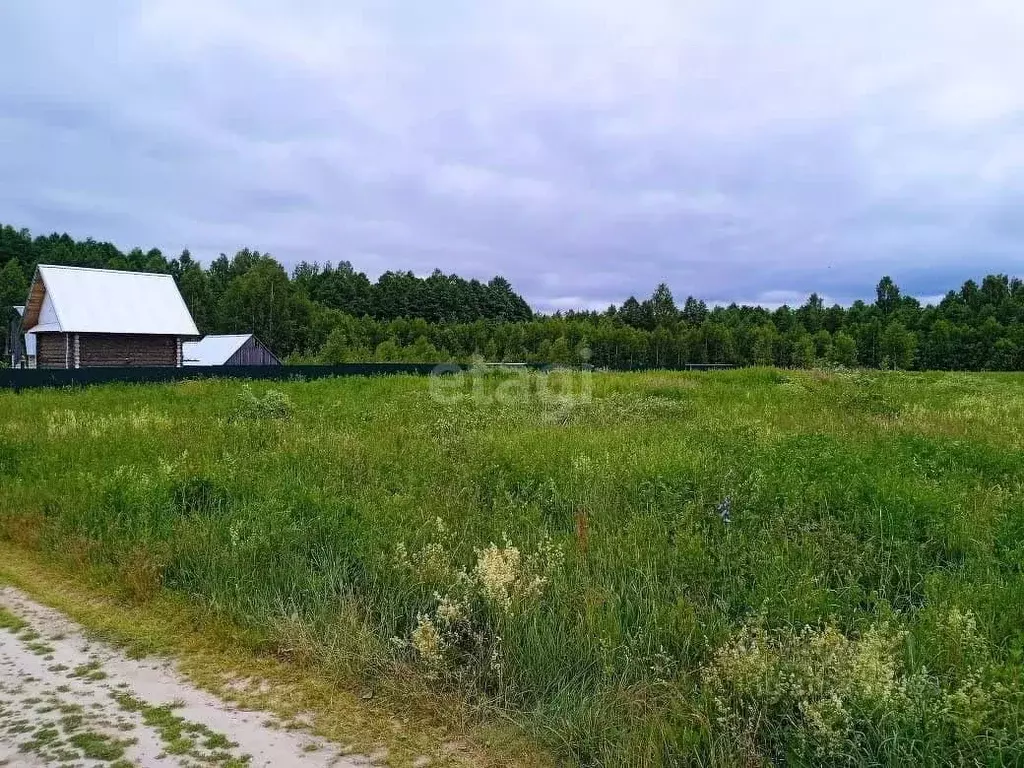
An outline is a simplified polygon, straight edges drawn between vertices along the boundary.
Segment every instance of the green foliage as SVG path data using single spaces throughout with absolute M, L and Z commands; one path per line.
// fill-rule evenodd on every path
M 4 311 L 3 316 L 6 320 L 6 312 L 11 306 L 24 304 L 28 290 L 28 282 L 23 269 L 17 260 L 12 258 L 5 263 L 0 270 L 0 306 Z
M 192 259 L 187 248 L 175 262 L 171 262 L 170 266 L 186 304 L 201 333 L 206 334 L 218 327 L 217 308 L 207 274 L 202 265 Z
M 294 409 L 291 399 L 283 392 L 273 389 L 268 389 L 261 395 L 254 393 L 250 385 L 242 385 L 232 416 L 232 420 L 286 420 L 291 418 Z
M 131 744 L 131 740 L 119 740 L 102 733 L 90 731 L 84 731 L 70 735 L 68 742 L 81 751 L 85 758 L 98 761 L 110 762 L 120 759 L 124 754 L 127 747 Z
M 901 298 L 900 290 L 888 275 L 882 278 L 878 284 L 876 290 L 876 306 L 883 314 L 887 316 L 894 312 L 899 306 Z
M 272 255 L 247 248 L 215 258 L 205 269 L 187 250 L 168 261 L 159 250 L 120 252 L 114 245 L 57 234 L 33 238 L 28 231 L 0 225 L 0 300 L 23 304 L 29 276 L 39 262 L 162 272 L 173 275 L 202 333 L 254 333 L 280 357 L 299 362 L 467 362 L 478 357 L 494 362 L 588 364 L 608 369 L 678 369 L 691 362 L 807 368 L 823 362 L 850 367 L 938 370 L 1024 370 L 1024 282 L 1006 275 L 987 275 L 979 284 L 970 279 L 934 306 L 922 306 L 887 276 L 878 281 L 874 301 L 826 307 L 820 295 L 812 293 L 800 307 L 709 306 L 689 295 L 679 308 L 669 286 L 661 282 L 647 299 L 630 298 L 603 311 L 573 311 L 537 316 L 502 276 L 485 283 L 435 271 L 426 278 L 407 272 L 386 271 L 374 282 L 348 262 L 298 265 L 290 275 Z
M 398 377 L 282 382 L 271 396 L 226 380 L 0 394 L 0 434 L 24 459 L 7 465 L 17 482 L 0 483 L 0 537 L 74 556 L 129 588 L 139 562 L 149 589 L 170 589 L 261 634 L 270 653 L 303 655 L 323 676 L 355 672 L 370 681 L 415 669 L 442 694 L 468 697 L 483 711 L 497 709 L 546 741 L 568 765 L 1014 765 L 1024 762 L 1024 683 L 1019 672 L 1024 654 L 1024 376 L 1012 374 L 918 374 L 845 369 L 828 372 L 755 368 L 718 374 L 594 373 L 590 398 L 556 399 L 555 374 L 490 372 L 483 384 L 492 396 L 438 403 L 424 379 Z M 270 419 L 283 396 L 290 419 Z
M 268 256 L 255 253 L 251 262 L 243 272 L 229 282 L 220 300 L 218 314 L 220 322 L 226 327 L 243 328 L 252 332 L 272 349 L 290 349 L 295 347 L 300 329 L 308 323 L 308 301 L 303 295 L 292 290 L 287 274 L 278 262 Z
M 754 365 L 763 366 L 770 366 L 774 364 L 782 340 L 773 324 L 767 323 L 752 331 L 752 341 L 751 361 Z
M 831 623 L 818 628 L 768 630 L 745 625 L 732 640 L 720 647 L 702 671 L 701 680 L 717 714 L 717 721 L 729 737 L 755 745 L 757 751 L 777 761 L 814 765 L 864 762 L 894 764 L 903 762 L 905 745 L 899 743 L 924 725 L 924 735 L 930 744 L 925 759 L 963 754 L 966 739 L 991 739 L 994 754 L 1000 754 L 996 744 L 1013 739 L 998 721 L 1001 715 L 1015 710 L 1014 695 L 993 680 L 986 640 L 979 632 L 973 615 L 952 608 L 942 616 L 938 630 L 948 648 L 971 659 L 946 680 L 929 673 L 927 666 L 907 667 L 907 631 L 896 631 L 886 623 L 870 626 L 858 633 L 845 633 Z
M 851 368 L 857 365 L 857 352 L 856 341 L 848 334 L 842 331 L 836 333 L 831 346 L 829 359 L 836 364 Z
M 0 628 L 14 632 L 18 632 L 29 626 L 27 622 L 22 619 L 5 608 L 0 607 Z
M 666 283 L 660 283 L 655 290 L 650 300 L 652 320 L 655 326 L 662 325 L 669 325 L 678 321 L 678 311 L 671 292 Z
M 906 329 L 902 324 L 896 321 L 891 321 L 886 327 L 880 341 L 880 348 L 883 368 L 902 369 L 908 369 L 912 367 L 916 345 L 916 340 L 913 334 Z
M 13 306 L 24 304 L 28 288 L 28 282 L 23 269 L 17 259 L 11 258 L 4 263 L 4 256 L 2 247 L 0 247 L 0 302 L 0 368 L 6 368 L 10 366 L 11 345 L 13 341 L 8 328 L 15 327 L 20 323 Z
M 798 368 L 809 368 L 813 366 L 816 358 L 816 350 L 814 341 L 810 335 L 801 328 L 793 333 L 789 341 L 791 351 L 790 362 L 791 367 Z

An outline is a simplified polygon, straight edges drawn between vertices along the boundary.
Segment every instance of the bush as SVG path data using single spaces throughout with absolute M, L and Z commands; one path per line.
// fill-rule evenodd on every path
M 232 420 L 252 419 L 257 420 L 268 420 L 272 419 L 287 420 L 291 418 L 294 408 L 293 404 L 289 397 L 281 391 L 269 389 L 261 396 L 254 393 L 249 385 L 244 385 L 238 396 L 235 410 L 232 416 Z
M 852 638 L 833 625 L 797 630 L 789 627 L 773 631 L 747 624 L 732 640 L 718 649 L 700 678 L 719 731 L 735 743 L 743 743 L 760 760 L 783 761 L 796 755 L 809 763 L 834 763 L 853 755 L 882 757 L 884 762 L 903 763 L 912 761 L 913 751 L 899 735 L 913 733 L 919 721 L 943 724 L 930 736 L 947 756 L 958 756 L 961 763 L 983 763 L 986 743 L 1006 741 L 1010 735 L 999 725 L 1013 709 L 1005 688 L 989 681 L 993 675 L 987 664 L 985 641 L 978 632 L 973 614 L 953 609 L 937 623 L 946 644 L 960 655 L 967 653 L 972 657 L 946 682 L 932 675 L 925 667 L 907 668 L 906 633 L 881 623 Z

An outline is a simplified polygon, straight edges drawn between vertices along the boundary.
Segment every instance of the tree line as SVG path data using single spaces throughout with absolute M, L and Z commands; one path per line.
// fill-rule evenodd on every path
M 172 274 L 202 334 L 253 332 L 275 352 L 293 362 L 441 361 L 481 358 L 491 361 L 589 364 L 612 368 L 675 368 L 691 362 L 808 367 L 822 364 L 907 369 L 983 370 L 1024 370 L 1024 285 L 1020 279 L 993 274 L 950 291 L 937 305 L 925 305 L 903 293 L 888 276 L 879 280 L 874 301 L 827 306 L 815 292 L 800 307 L 713 306 L 691 296 L 678 305 L 668 286 L 661 283 L 646 300 L 633 297 L 604 311 L 573 311 L 548 315 L 536 314 L 502 276 L 483 283 L 436 271 L 426 278 L 407 272 L 386 272 L 374 282 L 347 262 L 320 264 L 301 263 L 289 274 L 272 255 L 245 248 L 230 257 L 222 254 L 205 267 L 186 250 L 170 260 L 157 249 L 121 251 L 109 243 L 74 239 L 66 234 L 33 237 L 27 230 L 0 225 L 0 307 L 23 303 L 36 264 L 49 263 Z

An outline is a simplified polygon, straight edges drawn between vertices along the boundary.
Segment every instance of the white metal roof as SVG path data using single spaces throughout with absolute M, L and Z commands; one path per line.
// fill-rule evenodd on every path
M 62 332 L 58 323 L 41 323 L 24 332 L 27 334 L 32 334 L 50 332 Z
M 182 344 L 183 366 L 210 366 L 223 365 L 251 338 L 253 334 L 243 334 L 241 335 L 210 335 L 197 342 L 186 342 Z
M 60 332 L 175 335 L 180 336 L 199 336 L 198 330 L 171 275 L 45 265 L 39 265 L 35 279 L 42 282 L 55 317 L 33 318 L 39 323 L 56 323 Z

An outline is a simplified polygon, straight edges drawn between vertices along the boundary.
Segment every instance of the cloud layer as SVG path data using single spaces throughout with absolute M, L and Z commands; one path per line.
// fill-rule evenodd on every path
M 443 270 L 483 278 L 501 272 L 539 308 L 602 307 L 666 280 L 680 299 L 690 293 L 717 301 L 797 302 L 814 289 L 842 302 L 870 295 L 880 274 L 890 272 L 907 291 L 931 296 L 989 271 L 1020 272 L 1024 251 L 1024 92 L 1017 81 L 1024 70 L 1024 7 L 1012 0 L 880 2 L 633 0 L 490 0 L 307 2 L 160 0 L 100 0 L 86 4 L 41 0 L 0 5 L 0 148 L 0 221 L 41 231 L 57 230 L 177 253 L 184 246 L 205 260 L 245 245 L 272 251 L 283 263 L 348 259 L 372 276 L 386 269 Z

